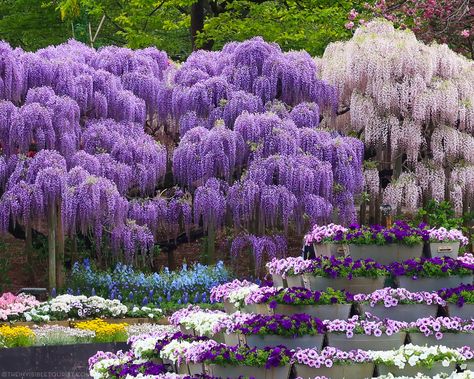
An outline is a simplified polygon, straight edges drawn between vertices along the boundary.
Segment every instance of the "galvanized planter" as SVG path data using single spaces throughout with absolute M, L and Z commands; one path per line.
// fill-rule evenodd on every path
M 367 312 L 381 319 L 390 319 L 400 321 L 413 322 L 420 318 L 430 317 L 431 316 L 436 317 L 438 310 L 438 305 L 416 304 L 399 304 L 396 306 L 387 308 L 382 304 L 376 304 L 373 308 L 368 304 L 359 304 L 359 308 L 362 313 L 363 314 Z
M 305 287 L 314 291 L 323 291 L 330 287 L 336 290 L 345 290 L 353 294 L 364 293 L 368 294 L 373 292 L 376 290 L 384 288 L 386 277 L 371 278 L 363 277 L 353 277 L 352 279 L 344 278 L 329 278 L 307 274 L 303 274 L 303 282 Z
M 469 348 L 474 349 L 474 332 L 462 332 L 456 333 L 444 332 L 441 340 L 437 340 L 434 335 L 426 336 L 420 332 L 410 332 L 409 337 L 412 344 L 423 346 L 424 345 L 432 346 L 433 345 L 442 345 L 451 348 L 460 348 L 466 346 L 471 347 Z
M 361 379 L 372 378 L 374 369 L 374 363 L 359 363 L 344 365 L 334 365 L 330 368 L 325 367 L 315 368 L 296 363 L 294 367 L 296 372 L 296 375 L 305 379 L 321 376 L 327 377 L 333 379 Z
M 273 286 L 276 287 L 287 287 L 286 279 L 283 278 L 282 275 L 274 274 L 270 275 L 272 276 Z
M 236 379 L 242 377 L 252 377 L 256 379 L 288 379 L 289 377 L 291 367 L 290 365 L 267 369 L 263 367 L 237 366 L 221 366 L 213 364 L 210 364 L 208 370 L 210 375 L 217 377 L 232 379 Z
M 323 342 L 324 338 L 324 334 L 320 334 L 316 335 L 309 335 L 293 337 L 289 337 L 276 335 L 267 335 L 263 336 L 257 335 L 242 335 L 241 338 L 242 343 L 247 345 L 253 348 L 254 347 L 263 349 L 268 346 L 277 346 L 281 345 L 285 346 L 290 349 L 305 348 L 310 348 L 321 349 Z
M 238 309 L 232 304 L 229 301 L 225 300 L 224 303 L 224 309 L 227 314 L 232 314 L 238 311 Z
M 268 314 L 280 314 L 287 315 L 302 314 L 302 313 L 324 320 L 346 319 L 350 316 L 351 308 L 352 304 L 342 304 L 320 305 L 296 305 L 278 304 L 275 309 L 271 310 L 267 307 L 271 313 Z
M 460 245 L 460 242 L 450 241 L 452 242 L 429 242 L 429 253 L 431 258 L 438 257 L 442 257 L 447 256 L 454 259 L 458 257 Z
M 303 275 L 292 275 L 286 277 L 286 280 L 288 288 L 297 288 L 304 287 L 303 282 Z
M 457 276 L 438 277 L 440 278 L 432 277 L 434 278 L 419 278 L 414 281 L 411 277 L 405 276 L 400 276 L 396 278 L 396 281 L 398 286 L 406 289 L 411 292 L 421 292 L 419 291 L 435 292 L 443 288 L 453 288 L 457 287 L 462 284 L 468 284 L 472 283 L 472 275 L 462 276 L 455 275 Z
M 422 256 L 423 252 L 423 244 L 419 244 L 412 246 L 405 246 L 407 245 L 392 243 L 394 244 L 378 245 L 363 245 L 349 244 L 350 254 L 353 259 L 367 259 L 372 258 L 377 262 L 384 265 L 388 265 L 394 262 L 399 262 L 410 259 L 418 258 Z
M 327 332 L 327 338 L 328 346 L 334 347 L 346 351 L 359 349 L 366 350 L 393 350 L 397 349 L 404 344 L 406 337 L 406 332 L 402 332 L 396 333 L 390 336 L 383 334 L 379 337 L 372 335 L 358 334 L 354 334 L 352 338 L 348 338 L 345 333 Z
M 455 304 L 450 304 L 452 303 L 448 304 L 448 312 L 450 317 L 458 317 L 465 320 L 471 320 L 474 316 L 474 304 L 465 304 L 461 307 L 460 307 Z
M 390 373 L 394 375 L 395 377 L 400 376 L 415 377 L 419 373 L 431 377 L 442 374 L 451 374 L 456 368 L 456 364 L 452 363 L 447 367 L 442 366 L 442 362 L 436 362 L 431 369 L 424 366 L 409 366 L 407 363 L 404 368 L 400 369 L 395 366 L 390 366 L 383 364 L 377 364 L 378 371 L 379 375 L 387 375 Z
M 344 257 L 348 255 L 349 255 L 349 245 L 343 244 L 330 243 L 316 244 L 317 243 L 313 244 L 313 246 L 317 257 L 318 256 L 327 256 L 327 257 L 331 256 Z

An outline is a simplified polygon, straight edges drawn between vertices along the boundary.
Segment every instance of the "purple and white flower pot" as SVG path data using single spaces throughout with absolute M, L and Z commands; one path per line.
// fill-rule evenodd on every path
M 316 335 L 306 335 L 302 336 L 290 337 L 275 335 L 245 335 L 241 337 L 242 342 L 252 348 L 262 349 L 268 346 L 272 346 L 273 347 L 281 345 L 285 346 L 289 349 L 294 349 L 301 348 L 305 349 L 308 348 L 321 349 L 323 344 L 324 334 L 318 334 Z
M 256 379 L 287 379 L 289 378 L 291 366 L 288 365 L 267 369 L 264 367 L 238 366 L 222 366 L 214 364 L 210 364 L 208 370 L 210 375 L 217 377 L 236 379 L 242 377 L 252 377 Z
M 349 245 L 350 255 L 354 260 L 361 259 L 367 259 L 372 258 L 377 262 L 384 265 L 388 265 L 394 262 L 399 262 L 411 259 L 422 257 L 423 251 L 423 244 L 417 244 L 413 246 L 407 246 L 402 244 L 394 243 L 393 244 L 379 245 L 361 245 L 351 244 Z
M 232 314 L 238 311 L 238 309 L 231 303 L 227 300 L 225 300 L 224 303 L 224 309 L 227 314 Z
M 413 322 L 420 318 L 436 317 L 438 310 L 438 306 L 434 304 L 429 305 L 427 304 L 399 304 L 393 307 L 385 307 L 384 304 L 377 304 L 373 307 L 368 304 L 359 304 L 359 308 L 362 314 L 369 313 L 381 319 L 390 319 L 400 321 Z
M 316 368 L 296 363 L 295 366 L 296 375 L 305 379 L 320 376 L 327 377 L 333 379 L 361 379 L 372 378 L 374 369 L 374 363 L 356 363 L 344 365 L 334 365 L 329 368 L 324 366 L 319 368 Z
M 451 241 L 447 242 L 429 242 L 429 253 L 431 258 L 448 256 L 449 257 L 455 259 L 458 257 L 460 245 L 459 241 Z
M 455 275 L 454 276 L 421 278 L 414 279 L 408 276 L 400 276 L 396 278 L 398 286 L 407 290 L 411 292 L 419 292 L 424 291 L 431 292 L 435 292 L 443 288 L 454 288 L 459 286 L 462 284 L 472 284 L 472 275 L 463 276 Z
M 403 369 L 398 368 L 397 366 L 391 365 L 381 364 L 377 364 L 378 374 L 381 375 L 387 375 L 390 373 L 396 377 L 399 376 L 416 377 L 418 373 L 431 377 L 438 375 L 445 374 L 450 374 L 455 371 L 456 367 L 455 363 L 450 363 L 450 365 L 446 367 L 443 366 L 441 362 L 435 362 L 431 368 L 424 366 L 419 365 L 415 366 L 411 366 L 407 363 Z
M 410 332 L 409 337 L 412 344 L 422 346 L 426 345 L 430 346 L 437 345 L 442 345 L 451 348 L 460 348 L 468 345 L 471 349 L 474 349 L 474 332 L 443 332 L 443 337 L 439 340 L 436 339 L 435 335 L 425 336 L 424 333 L 418 332 Z
M 298 305 L 282 304 L 278 304 L 275 308 L 271 310 L 271 314 L 278 314 L 287 315 L 302 314 L 302 313 L 324 320 L 347 319 L 350 315 L 352 304 L 342 304 L 320 305 Z
M 358 334 L 354 334 L 352 338 L 348 338 L 345 333 L 328 332 L 327 335 L 328 346 L 334 347 L 344 351 L 357 350 L 355 349 L 370 350 L 375 350 L 379 351 L 386 350 L 393 350 L 397 349 L 404 344 L 406 337 L 406 332 L 395 333 L 389 336 L 385 334 L 385 333 L 378 337 L 372 335 Z
M 371 278 L 365 277 L 353 277 L 352 279 L 344 278 L 329 278 L 307 274 L 303 274 L 303 281 L 305 288 L 315 291 L 323 291 L 330 287 L 336 290 L 345 290 L 354 294 L 362 293 L 367 294 L 374 292 L 376 290 L 384 288 L 384 284 L 386 280 L 386 277 Z
M 330 256 L 345 257 L 350 254 L 349 253 L 349 246 L 344 244 L 328 243 L 315 244 L 317 243 L 313 244 L 313 246 L 315 251 L 315 255 L 318 256 L 324 256 L 328 257 Z
M 288 288 L 296 288 L 303 287 L 303 275 L 290 275 L 286 277 L 286 280 Z
M 465 303 L 462 307 L 460 307 L 456 304 L 454 304 L 450 303 L 449 305 L 448 303 L 448 312 L 450 317 L 458 317 L 464 320 L 470 320 L 474 318 L 474 304 L 469 304 Z
M 286 279 L 283 278 L 282 275 L 276 274 L 272 274 L 272 279 L 274 288 L 275 287 L 282 287 L 286 288 L 287 286 Z

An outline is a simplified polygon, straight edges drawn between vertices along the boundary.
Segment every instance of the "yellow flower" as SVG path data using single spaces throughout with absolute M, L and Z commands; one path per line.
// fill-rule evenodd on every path
M 35 336 L 32 330 L 27 327 L 23 326 L 14 326 L 4 325 L 0 327 L 0 346 L 11 347 L 18 347 L 31 346 L 34 342 Z
M 103 320 L 99 319 L 94 319 L 96 320 L 84 321 L 75 323 L 74 327 L 79 329 L 92 331 L 96 333 L 95 342 L 122 342 L 127 340 L 127 334 L 126 327 L 129 325 L 125 323 L 109 323 Z

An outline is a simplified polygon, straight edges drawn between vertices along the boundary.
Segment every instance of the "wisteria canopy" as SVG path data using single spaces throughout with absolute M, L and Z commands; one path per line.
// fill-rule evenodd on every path
M 105 238 L 114 251 L 129 260 L 149 250 L 155 242 L 172 239 L 196 226 L 213 233 L 226 226 L 234 227 L 234 253 L 248 243 L 259 257 L 265 252 L 274 256 L 285 250 L 285 237 L 291 230 L 301 234 L 310 224 L 334 220 L 345 225 L 357 220 L 356 203 L 364 189 L 376 197 L 382 194 L 377 169 L 363 171 L 364 156 L 391 161 L 404 169 L 394 172 L 394 181 L 383 190 L 383 199 L 395 207 L 416 207 L 424 195 L 439 199 L 449 195 L 458 209 L 472 205 L 474 146 L 474 64 L 441 45 L 425 46 L 408 31 L 397 31 L 387 22 L 376 21 L 360 28 L 349 42 L 330 44 L 322 58 L 314 59 L 305 52 L 282 52 L 278 45 L 265 42 L 260 38 L 225 45 L 221 51 L 196 51 L 182 64 L 173 63 L 164 52 L 152 48 L 137 50 L 109 46 L 96 50 L 73 40 L 32 53 L 12 48 L 6 43 L 0 43 L 0 191 L 0 228 L 4 233 L 14 222 L 32 228 L 43 218 L 56 217 L 64 236 L 89 235 L 99 251 Z

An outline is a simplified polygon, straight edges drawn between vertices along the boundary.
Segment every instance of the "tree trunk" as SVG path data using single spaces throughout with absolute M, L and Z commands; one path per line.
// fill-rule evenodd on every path
M 215 238 L 216 238 L 214 226 L 213 227 L 212 222 L 208 229 L 207 246 L 207 258 L 208 264 L 214 264 L 216 259 L 215 254 Z
M 193 50 L 197 50 L 198 48 L 196 44 L 196 40 L 197 34 L 203 30 L 204 26 L 204 0 L 196 0 L 191 7 L 191 22 L 190 29 L 191 33 L 192 45 Z
M 71 255 L 70 253 L 71 261 L 71 266 L 75 265 L 74 264 L 77 260 L 78 255 L 77 236 L 75 233 L 71 238 L 72 240 Z
M 49 273 L 49 289 L 51 290 L 57 287 L 56 282 L 56 224 L 57 220 L 56 213 L 56 204 L 51 204 L 49 210 L 48 220 L 49 224 L 48 239 L 48 253 L 49 257 L 48 261 Z
M 31 282 L 30 284 L 35 282 L 35 271 L 33 268 L 34 263 L 33 262 L 33 246 L 32 229 L 30 225 L 25 225 L 25 249 L 27 264 L 27 268 L 29 276 Z
M 64 264 L 65 256 L 65 239 L 63 231 L 62 217 L 60 209 L 57 209 L 57 213 L 56 238 L 56 260 L 57 270 L 56 276 L 57 284 L 58 288 L 64 288 L 65 284 L 65 262 Z

